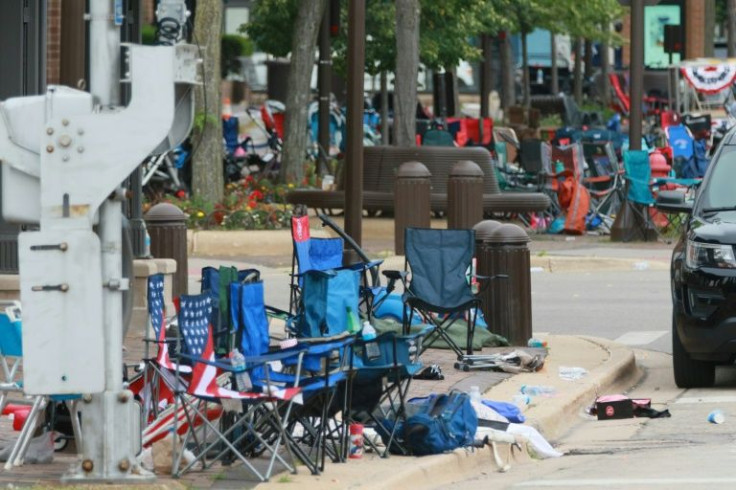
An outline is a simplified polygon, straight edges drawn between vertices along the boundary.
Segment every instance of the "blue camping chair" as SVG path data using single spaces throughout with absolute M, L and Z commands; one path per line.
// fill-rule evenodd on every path
M 3 383 L 0 405 L 4 408 L 7 403 L 7 397 L 10 392 L 23 392 L 23 381 L 16 379 L 18 369 L 22 360 L 23 353 L 22 346 L 22 328 L 20 303 L 14 301 L 7 304 L 4 309 L 0 310 L 0 354 L 6 383 Z M 58 403 L 67 403 L 71 417 L 71 424 L 77 447 L 81 447 L 81 429 L 77 407 L 81 395 L 35 395 L 33 399 L 30 412 L 5 464 L 4 469 L 9 470 L 22 464 L 32 438 L 38 427 L 45 409 L 51 403 L 53 408 Z M 55 439 L 55 445 L 61 443 L 59 450 L 65 446 L 67 441 L 71 436 L 62 434 L 60 438 Z M 52 416 L 48 427 L 53 430 L 54 426 L 54 411 L 52 407 Z M 15 358 L 9 368 L 7 358 Z
M 466 351 L 470 356 L 473 351 L 472 342 L 476 324 L 476 312 L 480 307 L 481 301 L 473 292 L 468 278 L 474 252 L 475 236 L 473 230 L 453 230 L 406 228 L 405 237 L 406 270 L 411 270 L 411 281 L 406 283 L 406 271 L 400 276 L 406 291 L 402 299 L 409 308 L 405 310 L 404 333 L 408 333 L 414 316 L 418 312 L 425 324 L 435 327 L 423 344 L 422 351 L 430 346 L 441 337 L 460 358 L 464 357 L 462 349 L 450 336 L 449 329 L 461 318 L 467 319 L 468 323 L 466 338 L 467 342 Z M 397 271 L 386 271 L 389 277 L 397 278 Z M 481 276 L 476 276 L 479 280 L 494 279 Z M 506 277 L 499 274 L 498 278 Z
M 370 318 L 375 298 L 382 289 L 378 273 L 378 267 L 382 264 L 382 260 L 371 261 L 354 241 L 348 235 L 326 216 L 320 215 L 319 217 L 325 226 L 329 227 L 341 236 L 334 238 L 323 238 L 311 237 L 308 216 L 292 217 L 292 237 L 294 249 L 292 260 L 292 269 L 290 291 L 289 314 L 295 317 L 299 306 L 303 277 L 306 272 L 348 269 L 359 272 L 361 278 L 360 297 L 366 315 Z M 347 266 L 343 267 L 343 256 L 345 244 L 355 251 L 361 261 Z
M 287 422 L 286 436 L 296 456 L 315 474 L 324 470 L 325 459 L 328 455 L 333 461 L 344 461 L 347 438 L 346 417 L 339 421 L 335 415 L 347 413 L 347 390 L 344 385 L 348 382 L 350 349 L 355 337 L 344 335 L 340 338 L 325 340 L 319 338 L 300 341 L 296 348 L 304 349 L 301 374 L 293 371 L 294 363 L 287 359 L 282 362 L 286 369 L 280 372 L 274 372 L 269 365 L 255 367 L 251 372 L 252 384 L 258 388 L 263 388 L 265 380 L 301 386 L 304 404 L 294 407 L 292 418 Z M 263 355 L 269 352 L 269 330 L 264 299 L 263 283 L 259 281 L 247 283 L 234 283 L 230 285 L 232 323 L 238 327 L 240 348 L 246 358 Z M 302 430 L 299 436 L 295 436 L 297 424 Z

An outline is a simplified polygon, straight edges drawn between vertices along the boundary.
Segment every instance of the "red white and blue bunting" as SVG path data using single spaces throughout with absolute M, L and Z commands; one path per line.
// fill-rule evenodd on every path
M 730 86 L 736 78 L 736 65 L 723 64 L 686 67 L 681 68 L 681 72 L 690 84 L 696 91 L 708 94 L 711 94 L 719 92 Z

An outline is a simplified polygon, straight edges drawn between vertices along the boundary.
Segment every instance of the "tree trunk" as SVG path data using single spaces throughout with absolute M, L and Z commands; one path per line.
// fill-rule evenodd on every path
M 197 2 L 194 30 L 194 36 L 201 43 L 205 84 L 195 87 L 195 103 L 197 119 L 191 140 L 195 142 L 192 160 L 192 193 L 205 201 L 218 203 L 223 197 L 224 189 L 223 166 L 223 155 L 220 88 L 221 77 L 220 62 L 222 11 L 222 2 L 218 0 L 201 0 Z
M 558 62 L 557 57 L 557 52 L 556 35 L 550 31 L 550 45 L 551 67 L 551 93 L 556 96 L 559 92 Z
M 727 49 L 728 57 L 736 57 L 736 0 L 727 0 Z
M 522 73 L 523 107 L 528 110 L 530 106 L 530 82 L 528 58 L 527 33 L 522 31 L 521 35 L 522 51 Z
M 394 99 L 394 141 L 397 146 L 404 147 L 415 146 L 417 90 L 417 83 L 419 59 L 419 31 L 420 9 L 419 0 L 396 0 L 396 44 L 397 48 Z
M 582 104 L 583 99 L 582 80 L 582 48 L 583 38 L 576 38 L 574 45 L 574 51 L 575 55 L 574 66 L 574 99 L 578 105 Z
M 381 129 L 381 141 L 382 145 L 389 145 L 389 128 L 388 87 L 387 72 L 382 71 L 380 75 L 380 107 Z
M 514 105 L 516 101 L 515 88 L 515 69 L 509 34 L 508 32 L 504 32 L 505 36 L 501 42 L 500 49 L 502 68 L 502 89 L 503 93 L 502 100 L 502 106 L 505 110 Z
M 611 103 L 611 90 L 609 77 L 610 69 L 610 49 L 608 41 L 601 42 L 601 51 L 600 55 L 601 65 L 601 71 L 602 83 L 598 85 L 602 87 L 601 99 L 605 107 L 609 107 Z M 610 30 L 610 26 L 607 24 L 601 27 L 606 31 Z
M 287 85 L 284 144 L 280 173 L 281 183 L 294 183 L 298 185 L 303 184 L 305 154 L 307 142 L 307 121 L 311 77 L 314 65 L 314 57 L 317 38 L 322 17 L 325 11 L 327 0 L 312 0 L 307 2 L 300 2 L 299 11 L 294 31 L 291 55 L 291 63 Z

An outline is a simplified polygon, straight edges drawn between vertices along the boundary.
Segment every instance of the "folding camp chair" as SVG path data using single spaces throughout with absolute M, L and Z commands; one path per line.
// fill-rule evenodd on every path
M 304 355 L 301 378 L 297 380 L 292 370 L 294 362 L 282 361 L 287 370 L 280 372 L 273 372 L 268 364 L 254 368 L 252 380 L 255 387 L 262 388 L 266 379 L 284 383 L 297 384 L 302 388 L 303 404 L 295 407 L 289 420 L 286 435 L 296 456 L 315 474 L 324 470 L 325 457 L 329 456 L 334 461 L 343 461 L 347 438 L 346 424 L 347 406 L 347 391 L 343 385 L 347 382 L 349 371 L 350 347 L 355 339 L 351 335 L 342 338 L 325 340 L 320 337 L 311 339 L 299 339 Z M 230 286 L 232 322 L 238 327 L 239 345 L 246 358 L 263 355 L 269 352 L 269 333 L 264 298 L 263 283 L 259 281 L 247 283 L 234 283 Z M 338 390 L 342 391 L 342 397 L 338 397 Z M 296 434 L 297 426 L 301 434 Z M 264 370 L 270 370 L 267 376 Z M 337 415 L 343 416 L 339 421 Z
M 591 196 L 591 210 L 593 219 L 599 217 L 603 231 L 610 233 L 610 229 L 613 223 L 615 214 L 618 210 L 623 199 L 623 185 L 622 172 L 612 142 L 601 142 L 599 143 L 583 143 L 583 152 L 588 165 L 589 175 L 583 181 Z
M 290 315 L 295 316 L 300 306 L 301 289 L 304 275 L 311 271 L 321 271 L 347 269 L 359 272 L 362 284 L 360 291 L 360 295 L 366 315 L 370 317 L 373 301 L 381 289 L 378 273 L 378 268 L 383 260 L 370 261 L 357 244 L 326 216 L 320 215 L 322 222 L 341 236 L 333 238 L 323 238 L 311 237 L 308 216 L 298 216 L 292 217 L 292 236 L 294 248 L 292 260 L 292 269 L 290 291 Z M 361 261 L 343 267 L 343 252 L 346 244 L 355 251 Z
M 177 370 L 177 365 L 172 359 L 170 353 L 176 342 L 176 338 L 167 338 L 167 317 L 165 309 L 164 286 L 164 274 L 154 274 L 147 279 L 147 302 L 149 327 L 144 338 L 145 348 L 142 370 L 129 381 L 129 388 L 141 403 L 143 412 L 143 421 L 147 424 L 159 416 L 159 412 L 173 401 L 176 383 L 176 377 L 173 373 Z M 191 366 L 181 365 L 178 368 L 183 376 L 191 373 Z M 156 344 L 157 352 L 155 357 L 151 357 L 149 353 L 150 344 Z M 148 338 L 149 333 L 153 333 L 153 338 Z
M 655 238 L 661 233 L 657 228 L 653 219 L 655 199 L 652 190 L 651 170 L 648 152 L 643 150 L 629 150 L 624 153 L 624 177 L 627 182 L 627 201 L 633 205 L 631 209 L 635 211 L 635 216 L 639 219 L 634 230 L 635 236 L 643 236 L 644 240 Z
M 405 284 L 404 303 L 409 307 L 404 310 L 404 334 L 408 333 L 415 314 L 419 314 L 426 324 L 434 326 L 434 330 L 423 343 L 422 351 L 432 345 L 438 338 L 442 338 L 459 357 L 463 357 L 463 351 L 449 334 L 449 330 L 456 321 L 462 317 L 467 319 L 467 353 L 472 355 L 472 340 L 475 328 L 475 311 L 480 307 L 481 301 L 473 292 L 468 278 L 474 252 L 475 239 L 473 230 L 453 230 L 405 228 L 405 270 L 411 270 L 411 281 Z M 386 275 L 394 280 L 399 279 L 405 280 L 407 276 L 395 271 L 385 271 Z M 476 276 L 481 279 L 487 278 Z
M 422 138 L 422 146 L 446 146 L 451 147 L 455 146 L 455 141 L 452 134 L 448 131 L 436 128 L 434 129 L 430 129 L 425 132 Z
M 3 410 L 7 404 L 8 396 L 11 392 L 22 393 L 23 387 L 22 380 L 16 379 L 22 359 L 22 331 L 20 302 L 11 302 L 4 310 L 0 311 L 0 346 L 1 362 L 5 379 L 1 386 L 2 395 L 1 402 Z M 31 440 L 42 420 L 44 411 L 49 403 L 67 403 L 71 417 L 71 424 L 74 437 L 77 442 L 77 447 L 81 447 L 81 430 L 77 408 L 77 404 L 80 395 L 34 395 L 29 409 L 25 414 L 25 422 L 4 466 L 4 470 L 9 470 L 16 466 L 22 465 Z M 53 409 L 51 409 L 52 419 L 46 421 L 46 433 L 54 429 Z M 6 364 L 10 358 L 14 358 L 10 367 Z M 50 433 L 48 437 L 57 437 Z M 69 436 L 61 435 L 65 440 Z
M 253 369 L 270 362 L 295 359 L 296 380 L 299 376 L 303 352 L 297 349 L 261 356 L 248 356 L 245 367 L 235 368 L 228 359 L 216 361 L 211 327 L 212 301 L 207 294 L 180 297 L 179 330 L 185 351 L 179 354 L 179 359 L 187 359 L 192 365 L 192 376 L 185 392 L 176 392 L 174 414 L 183 413 L 187 428 L 182 441 L 182 447 L 192 450 L 195 456 L 189 464 L 180 469 L 182 453 L 175 454 L 172 473 L 178 476 L 200 463 L 203 469 L 208 467 L 225 456 L 232 454 L 238 459 L 261 481 L 268 480 L 277 462 L 293 473 L 297 470 L 289 446 L 285 443 L 285 422 L 290 416 L 292 403 L 301 401 L 301 389 L 296 385 L 280 385 L 268 379 L 269 369 L 262 370 L 266 377 L 261 392 L 254 389 L 240 391 L 221 386 L 218 382 L 221 373 L 248 373 L 253 377 Z M 235 407 L 243 412 L 237 414 L 234 421 L 222 431 L 209 417 L 212 404 L 221 404 L 226 411 Z M 270 452 L 266 471 L 261 471 L 245 456 L 256 452 Z M 173 417 L 174 432 L 178 432 L 179 416 Z M 214 436 L 214 441 L 208 441 L 207 432 Z M 283 456 L 280 452 L 282 445 L 287 454 Z

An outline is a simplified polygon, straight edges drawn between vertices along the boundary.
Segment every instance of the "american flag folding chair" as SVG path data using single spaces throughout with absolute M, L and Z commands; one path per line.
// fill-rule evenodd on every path
M 264 370 L 267 379 L 260 390 L 237 391 L 217 383 L 221 373 L 235 374 L 244 370 L 235 368 L 229 359 L 216 360 L 215 355 L 211 323 L 212 301 L 208 294 L 181 296 L 179 316 L 179 333 L 183 342 L 179 358 L 188 359 L 192 366 L 192 375 L 185 392 L 177 392 L 174 413 L 179 414 L 179 403 L 188 428 L 182 440 L 182 448 L 190 449 L 195 456 L 189 464 L 180 469 L 181 454 L 175 454 L 172 473 L 177 476 L 200 464 L 204 470 L 226 455 L 233 454 L 261 481 L 268 481 L 277 462 L 293 473 L 297 473 L 293 455 L 285 435 L 285 425 L 290 416 L 292 404 L 301 402 L 301 389 L 298 385 L 303 351 L 298 349 L 266 355 L 246 357 L 245 373 L 267 363 L 295 359 L 295 383 L 291 385 L 277 385 L 268 378 L 269 370 Z M 224 431 L 206 415 L 214 404 L 222 405 L 223 410 L 239 412 L 232 423 Z M 260 471 L 246 456 L 261 450 L 270 454 L 266 471 Z M 215 439 L 208 441 L 207 434 L 210 430 Z M 286 455 L 279 453 L 283 445 Z M 178 417 L 174 416 L 175 432 Z M 202 430 L 195 430 L 198 423 Z
M 166 338 L 166 332 L 167 320 L 165 308 L 164 289 L 164 274 L 154 274 L 148 278 L 147 299 L 150 328 L 148 332 L 153 332 L 153 339 L 145 338 L 146 350 L 142 371 L 129 382 L 129 388 L 141 401 L 143 412 L 143 420 L 147 424 L 158 418 L 159 412 L 174 401 L 174 393 L 178 378 L 173 374 L 177 369 L 182 374 L 188 375 L 191 371 L 191 367 L 186 365 L 177 365 L 171 360 L 170 347 L 176 340 Z M 149 357 L 149 344 L 157 344 L 157 353 L 155 358 Z

